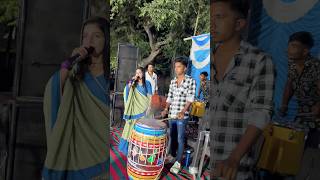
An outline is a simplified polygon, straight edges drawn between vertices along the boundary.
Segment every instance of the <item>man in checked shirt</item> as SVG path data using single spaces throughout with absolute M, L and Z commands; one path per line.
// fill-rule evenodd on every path
M 185 128 L 189 118 L 189 108 L 195 97 L 196 85 L 195 80 L 189 76 L 185 74 L 187 69 L 187 58 L 181 57 L 175 58 L 175 71 L 176 77 L 171 81 L 168 94 L 167 100 L 167 104 L 165 110 L 161 114 L 163 117 L 169 113 L 169 118 L 175 119 L 169 121 L 170 133 L 170 137 L 169 141 L 170 149 L 169 151 L 172 156 L 171 157 L 177 154 L 175 163 L 169 171 L 175 174 L 178 174 L 181 168 L 181 164 L 184 150 L 184 144 Z M 175 148 L 177 144 L 178 146 L 177 153 Z M 173 140 L 177 139 L 177 143 Z
M 270 120 L 273 107 L 273 96 L 275 72 L 271 57 L 241 39 L 241 34 L 246 25 L 246 21 L 249 7 L 248 1 L 232 0 L 211 0 L 211 32 L 215 47 L 212 54 L 213 60 L 211 66 L 212 77 L 210 93 L 210 111 L 209 115 L 210 127 L 210 157 L 212 170 L 211 179 L 223 178 L 228 180 L 232 179 L 243 180 L 253 179 L 252 166 L 254 165 L 253 148 L 263 129 Z

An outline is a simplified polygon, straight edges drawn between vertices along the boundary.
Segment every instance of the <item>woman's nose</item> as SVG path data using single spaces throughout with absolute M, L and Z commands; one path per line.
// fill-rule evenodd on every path
M 89 45 L 93 43 L 93 36 L 89 35 L 88 36 L 85 40 L 86 44 Z

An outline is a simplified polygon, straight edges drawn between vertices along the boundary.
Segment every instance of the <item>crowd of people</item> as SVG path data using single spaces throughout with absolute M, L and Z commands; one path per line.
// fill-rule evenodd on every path
M 169 138 L 170 154 L 167 158 L 168 162 L 175 162 L 170 171 L 177 174 L 180 170 L 184 151 L 184 144 L 186 128 L 186 125 L 189 119 L 189 112 L 191 103 L 195 101 L 196 97 L 204 102 L 207 103 L 208 99 L 208 83 L 206 79 L 208 75 L 207 71 L 200 74 L 201 84 L 198 92 L 196 96 L 196 81 L 186 74 L 188 59 L 182 56 L 176 58 L 174 62 L 175 76 L 171 81 L 166 98 L 166 105 L 161 113 L 161 117 L 168 117 L 172 120 L 169 121 L 169 129 L 171 137 Z M 150 63 L 144 68 L 140 67 L 136 69 L 136 75 L 129 80 L 124 90 L 124 95 L 125 105 L 123 118 L 126 122 L 119 145 L 119 150 L 126 155 L 128 154 L 128 139 L 129 139 L 136 120 L 140 119 L 145 116 L 150 105 L 151 101 L 151 96 L 157 94 L 158 86 L 157 79 L 158 81 L 157 75 L 154 71 L 154 64 Z M 148 70 L 145 73 L 144 69 Z M 176 152 L 176 147 L 178 147 Z
M 185 129 L 190 117 L 189 111 L 192 103 L 197 99 L 201 99 L 206 105 L 207 114 L 203 119 L 210 124 L 210 144 L 211 178 L 220 178 L 243 180 L 255 179 L 254 170 L 260 155 L 256 145 L 266 127 L 272 122 L 272 117 L 275 112 L 285 116 L 290 98 L 294 95 L 297 99 L 299 107 L 296 122 L 305 128 L 307 137 L 300 170 L 297 174 L 296 179 L 317 179 L 320 175 L 316 167 L 320 159 L 319 138 L 319 124 L 316 120 L 320 115 L 320 61 L 310 55 L 310 49 L 315 45 L 311 33 L 303 31 L 293 33 L 289 38 L 287 51 L 288 59 L 288 80 L 286 85 L 280 110 L 274 109 L 274 94 L 276 74 L 276 70 L 270 55 L 247 42 L 242 38 L 243 32 L 246 28 L 249 5 L 240 1 L 214 0 L 211 9 L 211 30 L 214 46 L 211 52 L 212 59 L 211 64 L 211 81 L 207 82 L 208 72 L 201 72 L 199 83 L 186 74 L 188 59 L 181 57 L 176 58 L 174 62 L 175 77 L 171 80 L 167 95 L 166 106 L 161 113 L 162 117 L 168 116 L 170 119 L 168 128 L 170 132 L 168 162 L 174 162 L 170 172 L 177 174 L 181 170 L 184 146 Z M 146 85 L 145 88 L 151 87 L 151 90 L 145 90 L 144 97 L 149 97 L 156 93 L 158 88 L 154 71 L 154 65 L 147 65 L 147 71 L 144 75 L 142 68 L 137 69 L 136 76 L 127 84 L 125 97 L 128 97 L 128 88 L 134 92 L 140 90 L 131 84 L 142 85 L 149 81 L 151 85 Z M 137 107 L 141 105 L 141 110 L 136 112 L 145 112 L 149 106 L 146 100 L 144 106 L 139 102 L 139 98 L 133 98 L 138 102 L 126 102 L 124 111 L 128 111 L 130 105 Z M 196 82 L 200 85 L 199 91 L 196 93 Z M 126 127 L 123 136 L 129 132 Z M 131 117 L 136 121 L 136 113 Z M 124 118 L 131 114 L 124 113 Z
M 201 122 L 207 123 L 210 130 L 210 155 L 211 179 L 223 178 L 227 179 L 248 180 L 255 179 L 254 170 L 260 155 L 256 145 L 266 127 L 272 123 L 272 114 L 279 113 L 281 117 L 286 115 L 290 99 L 295 95 L 298 105 L 298 112 L 294 122 L 304 129 L 306 136 L 304 151 L 300 167 L 296 176 L 296 180 L 319 179 L 320 153 L 320 61 L 311 55 L 310 51 L 314 44 L 313 36 L 310 32 L 302 31 L 296 32 L 290 35 L 287 48 L 288 66 L 288 76 L 280 109 L 274 109 L 274 98 L 276 70 L 270 55 L 245 41 L 242 36 L 247 24 L 249 6 L 247 2 L 228 0 L 212 0 L 211 11 L 211 33 L 212 37 L 210 80 L 208 72 L 201 72 L 198 81 L 186 74 L 189 59 L 183 56 L 174 58 L 174 75 L 167 91 L 165 107 L 161 111 L 161 118 L 168 118 L 169 143 L 169 150 L 165 163 L 173 163 L 170 172 L 177 174 L 181 171 L 185 145 L 186 128 L 189 120 L 193 118 L 190 113 L 192 105 L 195 101 L 200 101 L 205 104 L 206 113 Z M 46 124 L 47 146 L 48 150 L 43 170 L 43 179 L 85 179 L 106 177 L 108 164 L 107 149 L 107 125 L 109 121 L 109 86 L 107 81 L 109 74 L 109 65 L 106 60 L 108 55 L 107 31 L 109 24 L 104 18 L 95 17 L 88 20 L 84 23 L 81 33 L 81 41 L 79 47 L 74 50 L 71 56 L 79 55 L 79 62 L 74 63 L 75 59 L 70 58 L 63 62 L 59 71 L 52 76 L 47 85 L 44 96 L 44 112 Z M 127 156 L 129 142 L 135 123 L 140 119 L 148 115 L 152 103 L 151 97 L 158 94 L 158 77 L 155 71 L 155 65 L 151 63 L 144 67 L 137 68 L 135 74 L 127 83 L 124 90 L 124 108 L 123 119 L 125 123 L 118 147 L 121 153 Z

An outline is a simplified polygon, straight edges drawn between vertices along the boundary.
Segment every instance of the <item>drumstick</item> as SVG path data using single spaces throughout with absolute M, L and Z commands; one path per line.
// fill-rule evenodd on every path
M 158 120 L 159 121 L 163 121 L 172 120 L 174 118 L 167 118 Z
M 169 118 L 160 119 L 157 121 L 165 121 L 169 120 L 178 119 L 176 117 L 173 117 Z

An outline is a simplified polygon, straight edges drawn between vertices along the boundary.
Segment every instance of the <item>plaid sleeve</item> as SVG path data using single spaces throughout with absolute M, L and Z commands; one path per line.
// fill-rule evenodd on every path
M 168 95 L 166 102 L 169 103 L 171 103 L 173 100 L 173 95 L 172 90 L 173 86 L 171 85 L 173 85 L 173 81 L 170 82 L 170 83 Z
M 193 102 L 195 98 L 196 88 L 196 83 L 194 79 L 190 79 L 189 87 L 187 91 L 187 96 L 186 100 L 189 102 Z
M 258 61 L 254 70 L 254 78 L 251 90 L 249 96 L 249 111 L 247 114 L 248 124 L 255 126 L 260 129 L 263 129 L 271 119 L 271 115 L 273 107 L 273 94 L 274 88 L 275 70 L 272 62 L 271 57 L 264 55 L 260 61 Z

